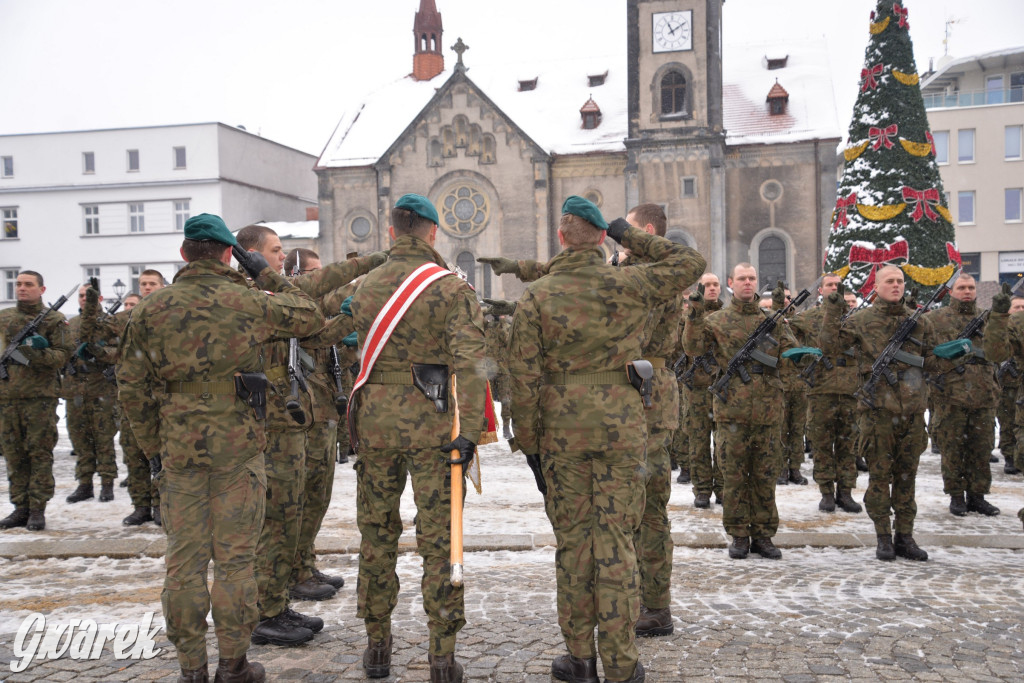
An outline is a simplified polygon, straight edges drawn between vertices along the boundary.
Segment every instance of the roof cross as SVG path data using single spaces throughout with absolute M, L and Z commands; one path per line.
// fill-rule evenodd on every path
M 455 67 L 457 71 L 465 71 L 466 68 L 463 62 L 463 53 L 470 48 L 464 43 L 460 36 L 455 44 L 450 48 L 457 53 L 457 63 Z

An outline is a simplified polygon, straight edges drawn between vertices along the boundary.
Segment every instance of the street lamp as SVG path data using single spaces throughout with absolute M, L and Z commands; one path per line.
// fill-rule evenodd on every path
M 113 285 L 114 291 L 119 300 L 121 299 L 126 290 L 126 285 L 118 278 Z

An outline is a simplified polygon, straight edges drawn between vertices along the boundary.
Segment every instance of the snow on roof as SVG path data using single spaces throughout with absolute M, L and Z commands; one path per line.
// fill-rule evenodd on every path
M 946 75 L 964 66 L 972 63 L 985 62 L 1019 55 L 1024 56 L 1024 46 L 1020 46 L 991 52 L 954 59 L 946 63 L 939 66 L 938 70 L 925 78 L 922 82 L 921 86 L 922 90 L 926 90 L 933 82 L 943 80 Z
M 264 221 L 257 224 L 273 229 L 281 239 L 291 238 L 294 239 L 313 238 L 314 239 L 319 237 L 319 222 L 315 220 L 311 221 L 299 221 L 295 222 L 273 221 Z

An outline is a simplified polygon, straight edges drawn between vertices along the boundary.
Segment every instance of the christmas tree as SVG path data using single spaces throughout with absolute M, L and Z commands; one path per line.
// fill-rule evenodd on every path
M 927 298 L 936 286 L 949 279 L 960 262 L 952 222 L 935 157 L 935 151 L 922 98 L 909 30 L 908 10 L 900 3 L 880 0 L 870 18 L 870 36 L 850 128 L 843 173 L 831 225 L 824 270 L 840 275 L 847 284 L 866 296 L 874 287 L 875 270 L 883 264 L 899 265 L 904 271 L 908 288 L 920 287 L 922 300 Z

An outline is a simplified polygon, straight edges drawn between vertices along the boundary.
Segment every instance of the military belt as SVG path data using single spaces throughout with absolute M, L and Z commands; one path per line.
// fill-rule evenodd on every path
M 205 395 L 233 395 L 236 393 L 235 388 L 235 384 L 233 380 L 230 381 L 199 381 L 185 382 L 175 381 L 166 383 L 166 392 L 171 393 L 188 394 L 204 396 Z
M 651 364 L 654 369 L 662 369 L 666 368 L 667 364 L 664 358 L 651 358 L 647 359 Z
M 544 383 L 550 385 L 588 385 L 592 386 L 601 385 L 631 385 L 625 371 L 613 371 L 587 374 L 553 373 L 544 375 Z
M 277 366 L 266 370 L 264 374 L 269 382 L 275 382 L 286 379 L 288 376 L 288 370 L 286 366 Z
M 410 372 L 377 371 L 373 371 L 368 375 L 367 383 L 371 384 L 390 385 L 413 385 L 413 380 Z

